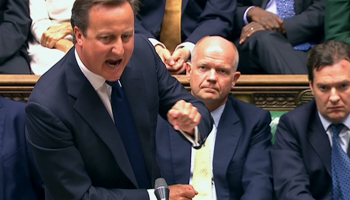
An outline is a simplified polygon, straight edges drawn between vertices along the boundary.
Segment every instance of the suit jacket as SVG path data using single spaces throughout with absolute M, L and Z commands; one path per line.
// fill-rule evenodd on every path
M 182 9 L 181 26 L 182 42 L 186 41 L 195 43 L 205 36 L 212 35 L 218 35 L 226 38 L 230 37 L 233 26 L 233 13 L 236 6 L 236 1 L 228 0 L 182 0 Z M 154 38 L 159 40 L 161 27 L 164 15 L 166 0 L 141 0 L 140 10 L 137 15 L 135 23 L 135 33 L 139 33 L 149 38 Z
M 253 200 L 269 200 L 273 200 L 272 171 L 269 155 L 269 151 L 271 146 L 271 134 L 269 125 L 271 117 L 269 112 L 256 107 L 233 98 L 229 97 L 219 122 L 215 144 L 213 163 L 213 173 L 217 197 L 218 200 Z M 181 135 L 177 134 L 169 124 L 160 118 L 159 119 L 156 136 L 157 150 L 157 157 L 161 169 L 162 175 L 169 185 L 176 184 L 189 184 L 191 159 L 191 146 Z
M 295 4 L 294 6 L 295 10 L 296 16 L 292 18 L 284 20 L 286 31 L 286 37 L 290 43 L 294 46 L 300 44 L 308 42 L 319 43 L 323 38 L 324 32 L 323 30 L 324 22 L 325 4 L 326 0 L 294 0 Z M 265 10 L 269 0 L 237 0 L 237 7 L 234 16 L 234 21 L 236 33 L 235 38 L 239 38 L 242 30 L 245 25 L 243 20 L 243 16 L 246 9 L 250 6 L 258 6 Z
M 0 97 L 0 187 L 0 200 L 31 200 L 44 199 L 44 187 L 38 172 L 32 155 L 25 136 L 25 103 L 8 100 Z
M 271 154 L 273 166 L 274 186 L 278 199 L 289 200 L 309 200 L 313 199 L 322 200 L 332 200 L 331 159 L 331 148 L 329 140 L 319 118 L 315 100 L 312 101 L 294 110 L 289 112 L 281 117 L 278 126 L 275 138 L 275 144 L 271 150 Z
M 47 199 L 149 199 L 146 189 L 139 189 L 127 155 L 118 131 L 97 93 L 78 67 L 73 48 L 68 54 L 40 78 L 31 94 L 26 108 L 28 137 L 32 145 L 34 156 L 37 161 L 39 170 L 47 187 Z M 175 78 L 170 76 L 161 60 L 147 39 L 139 35 L 135 35 L 135 47 L 134 52 L 120 79 L 127 96 L 140 140 L 146 166 L 147 174 L 150 180 L 150 185 L 154 185 L 154 180 L 160 176 L 158 165 L 155 158 L 155 133 L 158 113 L 165 117 L 169 109 L 180 99 L 193 103 L 201 113 L 203 117 L 199 126 L 203 139 L 209 134 L 212 124 L 210 114 L 203 104 L 191 96 Z
M 339 1 L 333 0 L 327 0 L 326 3 L 325 25 L 325 34 L 326 40 L 330 40 L 332 39 L 334 40 L 348 42 L 346 43 L 350 44 L 350 22 L 349 24 L 350 18 L 350 4 L 348 0 Z
M 31 21 L 29 14 L 29 0 L 0 0 L 0 46 L 2 50 L 0 52 L 0 66 L 11 58 L 16 56 L 20 56 L 24 57 L 29 64 L 29 58 L 27 54 L 27 40 L 30 29 Z

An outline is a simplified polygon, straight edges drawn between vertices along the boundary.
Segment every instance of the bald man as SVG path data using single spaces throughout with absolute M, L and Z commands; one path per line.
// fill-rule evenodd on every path
M 272 174 L 269 152 L 271 145 L 271 134 L 269 125 L 271 120 L 269 112 L 231 97 L 229 94 L 240 76 L 240 72 L 236 72 L 239 58 L 237 50 L 232 43 L 221 37 L 212 36 L 204 38 L 198 42 L 194 49 L 191 61 L 186 68 L 187 77 L 190 82 L 192 95 L 202 101 L 210 111 L 214 120 L 214 125 L 212 131 L 207 139 L 210 150 L 209 157 L 212 163 L 211 199 L 230 200 L 243 200 L 247 199 L 262 200 L 273 199 Z M 158 118 L 158 123 L 156 136 L 157 150 L 157 155 L 162 175 L 171 186 L 170 199 L 177 192 L 173 188 L 185 185 L 192 185 L 195 156 L 197 152 L 186 139 L 179 134 L 163 119 Z M 193 186 L 197 192 L 201 189 Z

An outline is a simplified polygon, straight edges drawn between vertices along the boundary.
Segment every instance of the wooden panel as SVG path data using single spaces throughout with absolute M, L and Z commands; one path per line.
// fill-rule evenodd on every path
M 236 85 L 231 91 L 231 95 L 246 102 L 251 103 L 259 107 L 269 110 L 279 110 L 284 111 L 291 110 L 300 105 L 312 99 L 312 95 L 309 89 L 307 75 L 241 75 Z M 0 96 L 7 98 L 26 102 L 33 88 L 40 76 L 34 75 L 0 75 Z M 190 85 L 185 75 L 177 75 L 176 78 L 183 84 L 186 89 L 190 90 Z

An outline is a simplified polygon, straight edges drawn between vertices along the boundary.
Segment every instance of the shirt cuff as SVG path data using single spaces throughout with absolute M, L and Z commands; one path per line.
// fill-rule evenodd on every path
M 190 50 L 191 56 L 192 54 L 192 52 L 195 46 L 195 44 L 191 42 L 184 42 L 180 44 L 176 47 L 176 49 L 184 47 Z
M 244 13 L 243 18 L 243 22 L 244 20 L 245 25 L 249 24 L 249 22 L 247 18 L 247 13 L 248 13 L 250 9 L 254 8 L 256 6 L 251 6 L 249 7 L 248 7 Z
M 202 145 L 200 144 L 201 138 L 201 136 L 199 132 L 197 125 L 195 128 L 194 138 L 190 135 L 186 133 L 181 130 L 180 131 L 185 138 L 190 142 L 192 143 L 193 148 L 198 148 Z
M 149 195 L 149 199 L 152 200 L 157 200 L 157 199 L 154 193 L 154 189 L 147 189 L 147 191 Z
M 165 45 L 159 41 L 153 38 L 148 38 L 148 39 L 152 44 L 155 48 L 156 45 L 161 45 L 162 47 L 166 49 Z

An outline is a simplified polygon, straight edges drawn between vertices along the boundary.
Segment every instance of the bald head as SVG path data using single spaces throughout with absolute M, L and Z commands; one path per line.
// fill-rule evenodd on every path
M 215 52 L 222 55 L 222 56 L 226 57 L 231 61 L 234 71 L 236 71 L 238 66 L 239 58 L 238 51 L 233 43 L 220 36 L 207 36 L 198 41 L 192 53 L 191 60 L 192 64 L 194 61 L 195 63 L 198 58 L 198 54 L 210 54 L 211 52 Z
M 235 46 L 230 41 L 218 36 L 209 36 L 200 40 L 196 45 L 192 54 L 191 63 L 187 63 L 186 71 L 187 77 L 190 82 L 191 92 L 195 97 L 202 101 L 211 112 L 213 111 L 222 105 L 227 101 L 230 91 L 235 85 L 241 73 L 237 72 L 238 60 L 238 52 Z

